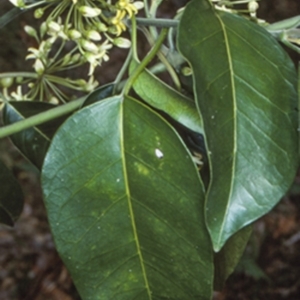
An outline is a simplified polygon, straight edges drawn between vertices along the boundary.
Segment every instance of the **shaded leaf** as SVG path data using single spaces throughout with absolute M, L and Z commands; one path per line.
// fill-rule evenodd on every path
M 245 250 L 245 248 L 248 242 L 252 232 L 252 225 L 245 227 L 230 237 L 220 252 L 216 253 L 214 259 L 215 272 L 214 281 L 214 290 L 222 290 L 224 286 L 225 281 L 234 270 L 241 258 Z
M 196 107 L 194 100 L 191 99 L 178 92 L 163 82 L 154 75 L 147 70 L 144 70 L 137 78 L 133 85 L 134 90 L 143 100 L 153 107 L 157 109 L 161 110 L 170 116 L 175 120 L 190 129 L 194 131 L 199 133 L 203 133 L 203 129 L 202 122 Z M 130 66 L 131 72 L 136 68 L 139 63 L 133 60 Z
M 178 47 L 193 67 L 194 86 L 200 113 L 203 119 L 207 149 L 209 154 L 211 178 L 207 196 L 207 221 L 215 250 L 219 251 L 231 235 L 269 211 L 287 191 L 293 181 L 298 165 L 297 105 L 296 76 L 295 69 L 290 59 L 272 36 L 261 27 L 239 16 L 220 11 L 215 11 L 209 1 L 191 1 L 183 13 L 179 28 Z
M 76 286 L 83 299 L 189 299 L 211 299 L 213 269 L 211 243 L 203 220 L 204 192 L 197 170 L 188 151 L 175 132 L 159 115 L 134 99 L 117 96 L 85 108 L 68 119 L 55 136 L 48 151 L 42 173 L 42 184 L 50 223 L 58 251 L 73 277 Z
M 63 116 L 44 123 L 35 127 L 24 130 L 10 136 L 11 139 L 15 145 L 27 159 L 40 169 L 43 163 L 44 158 L 52 137 L 58 128 L 69 115 L 67 116 Z M 57 106 L 48 103 L 40 102 L 33 102 L 29 101 L 15 102 L 12 101 L 5 104 L 3 111 L 3 121 L 5 125 L 9 125 L 42 112 L 46 111 Z
M 9 11 L 5 13 L 0 16 L 0 29 L 2 28 L 14 19 L 25 11 L 24 9 L 22 10 L 16 7 L 13 8 L 9 10 Z
M 12 226 L 21 213 L 23 208 L 23 195 L 22 190 L 19 184 L 9 169 L 5 166 L 0 159 L 0 180 L 1 184 L 0 201 L 0 222 L 7 225 Z
M 84 102 L 82 106 L 83 107 L 93 104 L 99 101 L 112 96 L 113 94 L 114 89 L 115 85 L 114 83 L 109 83 L 98 88 L 89 95 Z

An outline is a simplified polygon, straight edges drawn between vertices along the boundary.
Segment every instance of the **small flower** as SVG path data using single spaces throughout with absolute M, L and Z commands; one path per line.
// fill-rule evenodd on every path
M 125 10 L 130 18 L 132 17 L 132 15 L 137 13 L 138 12 L 138 8 L 136 7 L 143 7 L 140 2 L 136 2 L 137 4 L 132 3 L 132 1 L 130 0 L 119 0 L 115 6 L 121 10 Z
M 90 92 L 94 90 L 98 85 L 98 81 L 94 80 L 94 77 L 92 76 L 90 76 L 89 80 L 83 88 L 83 91 L 88 92 Z
M 103 44 L 99 46 L 98 51 L 98 53 L 96 54 L 88 52 L 84 53 L 84 58 L 85 56 L 86 61 L 90 63 L 90 66 L 88 75 L 91 76 L 94 72 L 95 68 L 100 65 L 101 65 L 102 61 L 102 60 L 107 61 L 109 60 L 109 56 L 107 54 L 107 49 L 108 51 L 111 47 L 112 49 L 112 44 L 109 43 L 107 39 Z
M 84 56 L 89 63 L 90 64 L 88 76 L 91 76 L 94 72 L 96 67 L 101 64 L 101 58 L 98 58 L 97 55 L 95 55 L 91 53 L 86 52 L 84 55 Z
M 27 99 L 26 95 L 23 95 L 22 91 L 22 87 L 20 86 L 18 86 L 16 91 L 12 92 L 11 95 L 12 98 L 18 101 L 24 100 L 28 100 Z
M 126 30 L 126 27 L 124 23 L 123 22 L 124 17 L 125 19 L 126 11 L 118 10 L 117 11 L 116 16 L 111 19 L 110 23 L 114 25 L 115 33 L 118 36 L 124 31 Z
M 32 52 L 26 56 L 26 60 L 28 59 L 32 59 L 48 57 L 47 56 L 51 48 L 51 44 L 50 46 L 46 41 L 42 41 L 39 46 L 39 49 L 34 48 L 32 47 L 28 48 L 28 52 Z
M 47 33 L 51 36 L 56 39 L 58 37 L 59 37 L 65 40 L 68 40 L 68 36 L 64 33 L 64 25 L 61 25 L 61 21 L 62 22 L 60 18 L 58 18 L 58 22 L 53 21 L 51 20 L 48 24 L 47 23 L 48 27 Z
M 28 54 L 25 59 L 27 60 L 28 59 L 34 59 L 39 57 L 40 55 L 40 54 L 39 50 L 31 47 L 29 49 L 28 47 L 28 52 L 31 52 L 31 54 Z

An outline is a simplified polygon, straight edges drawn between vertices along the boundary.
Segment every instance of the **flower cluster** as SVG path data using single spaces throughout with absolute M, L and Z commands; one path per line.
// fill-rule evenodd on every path
M 18 0 L 9 0 L 11 3 L 20 8 L 35 8 L 34 15 L 37 19 L 46 16 L 45 11 L 50 10 L 40 28 L 39 35 L 32 27 L 26 26 L 26 32 L 35 38 L 39 44 L 38 48 L 28 48 L 29 53 L 26 58 L 34 60 L 33 66 L 40 84 L 47 78 L 51 81 L 54 77 L 52 73 L 76 67 L 85 63 L 89 63 L 89 69 L 88 76 L 92 77 L 96 67 L 109 59 L 109 55 L 108 51 L 114 46 L 121 48 L 129 48 L 131 44 L 130 40 L 120 36 L 127 28 L 125 24 L 126 19 L 131 17 L 139 11 L 143 6 L 143 2 L 133 2 L 133 0 L 119 0 L 113 5 L 110 0 L 63 0 L 59 1 L 55 0 L 38 0 L 34 1 Z M 72 51 L 68 54 L 60 58 L 63 54 L 62 49 L 67 45 L 72 45 Z M 92 80 L 89 84 L 80 88 L 80 90 L 88 90 L 95 86 L 96 82 Z M 65 82 L 65 86 L 76 85 L 74 81 L 72 82 Z M 30 98 L 37 96 L 35 91 L 31 93 Z M 56 47 L 58 43 L 62 43 L 60 47 Z M 54 55 L 50 56 L 54 51 L 58 52 Z M 17 98 L 21 95 L 14 94 Z M 61 100 L 65 97 L 57 97 Z M 30 89 L 37 84 L 31 85 Z

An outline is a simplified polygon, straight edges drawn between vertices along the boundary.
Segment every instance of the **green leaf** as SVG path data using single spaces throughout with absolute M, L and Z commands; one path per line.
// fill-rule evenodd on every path
M 50 143 L 51 139 L 58 128 L 68 116 L 65 115 L 32 128 L 26 129 L 10 136 L 11 139 L 16 146 L 27 159 L 40 169 L 41 169 L 45 155 Z M 48 103 L 27 101 L 17 102 L 12 101 L 5 104 L 3 111 L 3 121 L 5 125 L 9 125 L 53 108 L 57 106 Z
M 153 107 L 157 109 L 161 110 L 166 113 L 170 116 L 175 120 L 190 129 L 194 131 L 199 133 L 203 133 L 203 127 L 202 122 L 196 107 L 194 100 L 187 97 L 173 89 L 160 80 L 154 75 L 147 70 L 144 70 L 138 77 L 134 83 L 133 87 L 136 93 L 146 102 Z M 130 70 L 132 73 L 139 63 L 137 61 L 133 60 L 130 66 Z
M 69 270 L 82 299 L 112 299 L 116 300 L 147 299 L 210 299 L 213 279 L 212 247 L 204 221 L 204 192 L 197 170 L 188 151 L 174 130 L 161 117 L 146 106 L 131 98 L 116 96 L 87 107 L 75 114 L 59 129 L 52 142 L 46 157 L 42 172 L 42 183 L 49 220 L 59 253 Z
M 296 76 L 295 69 L 292 62 L 273 37 L 261 27 L 237 15 L 215 10 L 208 1 L 192 1 L 187 6 L 182 17 L 179 28 L 178 46 L 182 54 L 191 64 L 193 71 L 195 92 L 199 109 L 203 120 L 207 149 L 209 154 L 211 179 L 207 195 L 207 222 L 214 246 L 215 251 L 219 251 L 231 235 L 269 211 L 287 191 L 293 181 L 298 165 L 297 105 Z
M 22 10 L 16 7 L 14 7 L 4 14 L 0 16 L 0 29 L 1 29 L 10 22 L 18 16 L 24 12 L 26 11 L 24 10 Z
M 23 195 L 22 190 L 19 184 L 9 169 L 5 166 L 0 159 L 0 180 L 1 184 L 0 201 L 0 222 L 7 225 L 12 226 L 21 213 L 23 208 Z
M 215 254 L 214 261 L 215 270 L 214 283 L 214 290 L 222 290 L 224 286 L 225 281 L 234 270 L 241 258 L 245 250 L 245 248 L 248 242 L 252 232 L 252 226 L 250 225 L 245 227 L 233 235 L 229 239 L 221 250 L 221 251 Z

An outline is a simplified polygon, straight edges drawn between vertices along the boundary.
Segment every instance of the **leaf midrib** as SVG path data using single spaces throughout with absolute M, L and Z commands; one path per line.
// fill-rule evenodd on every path
M 124 127 L 124 107 L 126 99 L 123 99 L 123 101 L 120 101 L 120 121 L 119 123 L 121 128 L 119 129 L 120 131 L 120 145 L 122 160 L 124 179 L 125 188 L 128 201 L 128 205 L 130 216 L 130 220 L 131 220 L 134 237 L 136 244 L 137 252 L 141 266 L 142 271 L 144 279 L 145 285 L 149 299 L 150 300 L 152 299 L 150 288 L 145 268 L 143 256 L 141 252 L 141 248 L 139 239 L 137 231 L 133 209 L 131 201 L 131 195 L 130 191 L 128 178 L 127 173 L 127 168 L 125 156 L 125 152 Z M 128 98 L 127 101 L 129 100 Z
M 224 39 L 229 66 L 230 78 L 232 92 L 233 108 L 233 126 L 234 130 L 233 137 L 233 159 L 231 171 L 231 179 L 229 192 L 228 199 L 230 200 L 232 196 L 233 187 L 236 165 L 237 140 L 237 102 L 235 89 L 235 85 L 233 65 L 231 57 L 231 54 L 229 42 L 225 24 L 217 12 L 214 12 L 216 17 L 221 25 L 223 34 L 224 35 Z M 222 245 L 222 241 L 223 233 L 231 201 L 228 201 L 226 207 L 225 213 L 223 218 L 217 243 L 214 247 L 216 251 L 220 250 L 220 245 Z

